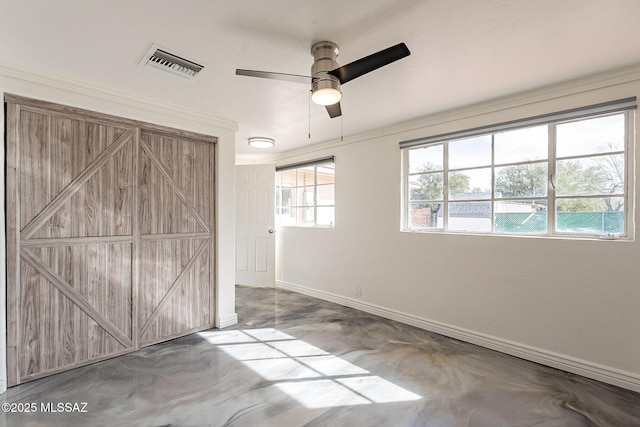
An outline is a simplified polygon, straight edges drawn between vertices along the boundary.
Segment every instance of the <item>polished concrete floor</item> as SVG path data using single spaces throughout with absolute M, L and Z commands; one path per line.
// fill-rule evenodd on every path
M 640 426 L 640 394 L 556 370 L 334 304 L 282 290 L 238 287 L 237 310 L 241 321 L 234 328 L 208 331 L 146 348 L 137 352 L 11 388 L 3 397 L 2 403 L 35 405 L 35 413 L 0 413 L 0 425 L 13 426 L 301 426 L 481 426 L 492 427 L 536 426 L 553 427 L 602 426 L 624 427 Z

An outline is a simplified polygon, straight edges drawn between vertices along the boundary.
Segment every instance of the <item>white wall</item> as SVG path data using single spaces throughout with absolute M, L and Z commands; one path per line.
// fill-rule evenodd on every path
M 4 94 L 8 93 L 57 103 L 118 116 L 201 133 L 218 137 L 216 148 L 216 209 L 217 231 L 216 240 L 217 285 L 216 312 L 216 326 L 223 327 L 237 323 L 237 316 L 235 312 L 235 271 L 234 267 L 235 227 L 234 205 L 235 195 L 235 133 L 238 125 L 233 122 L 218 120 L 193 112 L 185 111 L 128 95 L 99 88 L 0 63 L 0 95 L 4 103 Z M 0 394 L 6 390 L 6 254 L 4 218 L 4 209 L 0 213 L 0 255 L 4 260 L 0 267 Z M 4 172 L 0 176 L 0 191 L 4 200 Z M 0 125 L 0 134 L 4 135 L 4 108 Z M 4 147 L 0 151 L 0 164 L 4 164 Z
M 400 231 L 401 187 L 401 155 L 397 144 L 401 141 L 634 96 L 640 97 L 640 66 L 625 69 L 439 114 L 391 128 L 286 154 L 270 161 L 282 164 L 334 154 L 336 158 L 336 225 L 334 229 L 281 228 L 277 234 L 279 286 L 358 308 L 525 358 L 632 389 L 640 391 L 640 243 L 636 241 L 608 241 L 466 235 L 405 233 Z M 637 148 L 630 161 L 631 168 L 640 160 Z M 640 200 L 637 187 L 632 195 L 635 200 Z M 640 215 L 631 207 L 638 225 Z M 358 287 L 362 287 L 362 297 L 356 296 Z M 636 168 L 635 181 L 640 177 Z

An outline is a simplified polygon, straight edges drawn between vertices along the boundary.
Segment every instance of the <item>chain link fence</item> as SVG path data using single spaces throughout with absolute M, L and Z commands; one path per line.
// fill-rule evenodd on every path
M 624 232 L 624 216 L 623 212 L 557 212 L 556 230 L 560 232 L 570 232 L 612 234 L 619 234 Z M 547 212 L 541 212 L 530 213 L 522 212 L 517 212 L 515 213 L 496 213 L 494 217 L 496 232 L 519 233 L 545 233 L 547 226 Z

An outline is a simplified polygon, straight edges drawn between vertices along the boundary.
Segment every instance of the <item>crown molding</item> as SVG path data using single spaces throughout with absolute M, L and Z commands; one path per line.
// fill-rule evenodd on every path
M 404 122 L 386 128 L 386 134 L 394 134 L 445 123 L 463 118 L 470 118 L 486 114 L 518 108 L 590 92 L 624 84 L 640 81 L 640 63 L 625 67 L 549 85 L 497 98 L 428 115 L 418 119 Z
M 37 71 L 24 67 L 0 61 L 0 76 L 6 77 L 37 84 L 86 96 L 157 113 L 170 115 L 182 119 L 207 125 L 234 131 L 238 130 L 237 122 L 229 120 L 213 118 L 198 112 L 187 110 L 152 100 L 112 90 L 51 74 Z
M 294 157 L 340 146 L 366 141 L 380 137 L 418 130 L 455 121 L 532 105 L 612 87 L 640 81 L 640 63 L 625 67 L 554 84 L 485 101 L 430 114 L 417 119 L 413 119 L 383 128 L 342 138 L 325 141 L 307 147 L 293 149 L 276 154 L 265 160 L 275 162 Z

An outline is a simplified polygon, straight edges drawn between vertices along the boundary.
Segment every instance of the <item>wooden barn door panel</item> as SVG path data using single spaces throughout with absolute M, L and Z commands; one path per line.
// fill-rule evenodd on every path
M 40 113 L 34 113 L 27 110 L 21 116 L 20 160 L 19 164 L 20 174 L 19 178 L 21 239 L 36 237 L 40 238 L 131 235 L 130 217 L 133 180 L 132 171 L 132 131 Z
M 213 326 L 214 270 L 214 138 L 5 94 L 7 101 L 7 163 L 6 168 L 7 202 L 7 377 L 10 386 L 131 351 L 147 345 Z
M 141 136 L 139 174 L 139 224 L 140 230 L 138 312 L 139 345 L 147 345 L 211 326 L 212 255 L 213 251 L 212 227 L 212 189 L 213 145 L 199 141 L 145 132 Z
M 134 177 L 133 143 L 135 132 L 131 129 L 94 122 L 40 109 L 15 106 L 11 109 L 17 116 L 17 128 L 13 127 L 15 138 L 8 146 L 8 175 L 12 170 L 16 173 L 10 181 L 15 187 L 8 198 L 8 208 L 16 222 L 8 226 L 8 238 L 14 240 L 9 247 L 16 261 L 8 266 L 8 315 L 9 319 L 8 376 L 11 385 L 129 351 L 133 348 L 131 320 L 132 263 L 132 240 L 131 223 Z
M 144 240 L 140 246 L 140 257 L 142 261 L 141 281 L 144 285 L 138 291 L 139 310 L 139 341 L 141 345 L 148 345 L 172 337 L 183 335 L 189 332 L 210 327 L 209 262 L 209 239 L 173 239 L 169 240 Z M 151 268 L 144 268 L 145 264 L 155 266 Z
M 23 307 L 19 320 L 22 327 L 19 366 L 21 382 L 90 361 L 129 351 L 132 347 L 130 289 L 130 273 L 131 245 L 127 243 L 45 247 L 23 247 L 21 251 L 21 276 L 22 282 L 20 299 Z

